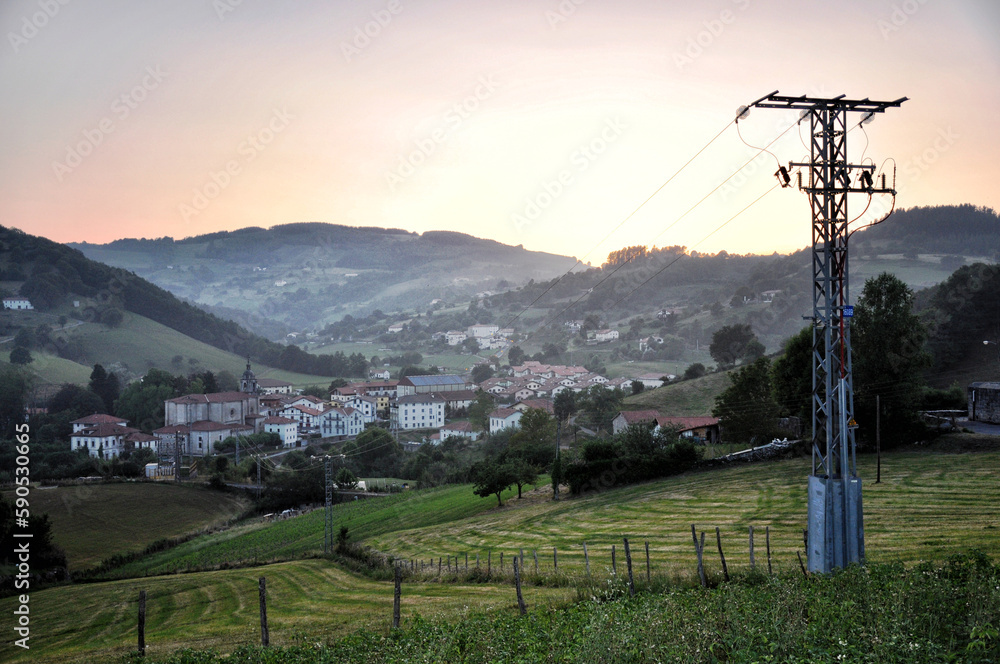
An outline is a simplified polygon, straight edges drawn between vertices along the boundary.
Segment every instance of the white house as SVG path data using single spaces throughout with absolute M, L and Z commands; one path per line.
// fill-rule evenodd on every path
M 369 372 L 369 379 L 380 379 L 386 381 L 390 379 L 391 375 L 390 371 L 387 368 L 381 371 L 373 370 Z
M 461 344 L 466 338 L 468 338 L 466 333 L 461 331 L 449 331 L 444 335 L 448 345 L 453 346 Z
M 654 389 L 660 387 L 664 384 L 663 378 L 663 374 L 649 373 L 638 376 L 635 380 L 642 383 L 645 389 Z
M 480 437 L 481 433 L 474 428 L 470 422 L 466 421 L 459 421 L 446 424 L 440 430 L 440 440 L 450 437 L 459 437 L 466 438 L 472 441 L 476 441 Z
M 257 382 L 262 394 L 292 394 L 292 382 L 269 378 L 258 378 Z
M 365 423 L 373 422 L 377 419 L 378 403 L 378 397 L 358 394 L 354 398 L 347 402 L 347 405 L 360 412 Z
M 500 327 L 495 324 L 476 324 L 469 327 L 467 331 L 468 336 L 474 337 L 478 339 L 485 338 L 489 338 L 498 334 Z
M 401 332 L 405 329 L 405 325 L 401 323 L 399 323 L 388 326 L 387 331 L 389 333 L 395 334 Z
M 18 310 L 29 310 L 33 309 L 29 299 L 20 297 L 3 298 L 3 305 L 5 309 Z
M 278 434 L 281 438 L 283 447 L 289 448 L 297 446 L 299 441 L 298 428 L 298 423 L 293 419 L 277 416 L 272 416 L 263 420 L 264 431 L 268 433 L 273 433 Z
M 408 429 L 441 428 L 444 424 L 445 398 L 432 394 L 413 394 L 399 397 L 390 407 L 390 420 L 393 428 Z
M 619 338 L 619 334 L 618 330 L 609 329 L 595 330 L 594 337 L 597 342 L 603 342 L 615 340 Z
M 323 412 L 319 418 L 318 424 L 321 434 L 325 437 L 355 437 L 363 431 L 365 422 L 361 412 L 351 407 L 333 407 Z
M 90 456 L 109 459 L 117 457 L 126 449 L 126 437 L 135 433 L 140 433 L 139 430 L 115 423 L 102 422 L 86 428 L 76 430 L 70 435 L 71 450 L 86 449 Z
M 305 430 L 315 428 L 322 413 L 320 410 L 300 405 L 288 405 L 277 414 L 281 417 L 290 419 L 298 423 L 300 429 Z
M 498 408 L 490 413 L 489 418 L 489 430 L 491 435 L 508 428 L 517 428 L 523 413 L 512 408 Z
M 72 428 L 72 433 L 76 433 L 82 430 L 87 429 L 102 424 L 111 424 L 123 427 L 127 426 L 127 420 L 110 415 L 104 414 L 98 414 L 97 413 L 75 420 L 71 422 Z

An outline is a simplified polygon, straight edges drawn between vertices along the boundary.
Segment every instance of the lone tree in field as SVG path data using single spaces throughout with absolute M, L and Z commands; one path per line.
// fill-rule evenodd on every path
M 498 501 L 498 506 L 502 506 L 501 494 L 515 483 L 517 478 L 515 470 L 511 465 L 494 461 L 488 461 L 475 465 L 472 470 L 472 476 L 474 484 L 474 494 L 484 498 L 494 494 Z
M 736 324 L 720 327 L 713 335 L 709 350 L 711 355 L 720 369 L 729 369 L 739 364 L 755 360 L 763 355 L 765 348 L 755 336 L 750 324 Z
M 876 408 L 877 396 L 881 407 L 882 442 L 890 445 L 897 444 L 915 435 L 920 427 L 916 412 L 922 384 L 922 372 L 931 362 L 924 348 L 927 333 L 920 319 L 912 312 L 913 292 L 900 280 L 890 273 L 883 273 L 866 281 L 856 307 L 851 326 L 856 417 L 862 437 L 870 442 L 875 440 Z
M 777 431 L 779 407 L 772 394 L 770 367 L 770 361 L 763 357 L 729 375 L 732 385 L 716 398 L 712 414 L 720 419 L 723 440 L 727 442 L 749 443 L 753 442 L 760 444 L 768 441 Z

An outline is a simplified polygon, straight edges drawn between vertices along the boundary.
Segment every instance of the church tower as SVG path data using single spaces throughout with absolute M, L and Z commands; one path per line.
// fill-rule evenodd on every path
M 254 373 L 251 368 L 250 358 L 248 356 L 246 370 L 243 374 L 240 381 L 240 391 L 249 394 L 259 394 L 260 390 L 257 380 Z

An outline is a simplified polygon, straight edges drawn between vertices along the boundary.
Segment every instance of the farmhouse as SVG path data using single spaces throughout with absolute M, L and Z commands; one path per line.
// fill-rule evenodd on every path
M 657 426 L 654 431 L 658 431 L 661 427 L 676 430 L 681 438 L 686 438 L 698 443 L 707 444 L 713 444 L 720 441 L 720 432 L 719 419 L 714 417 L 689 417 L 667 416 L 656 418 Z
M 450 423 L 443 426 L 440 430 L 440 439 L 444 439 L 450 437 L 459 437 L 466 438 L 472 441 L 476 441 L 481 436 L 480 432 L 475 429 L 469 421 L 459 421 Z
M 655 410 L 639 410 L 635 411 L 620 411 L 612 421 L 613 434 L 617 435 L 626 429 L 630 425 L 646 423 L 654 423 L 659 416 L 659 412 Z
M 618 330 L 609 329 L 595 330 L 594 337 L 595 341 L 600 342 L 605 342 L 615 340 L 619 338 L 619 334 Z
M 98 414 L 94 414 L 78 419 L 71 422 L 73 433 L 102 424 L 112 424 L 119 425 L 123 427 L 127 425 L 127 420 L 110 415 L 104 414 Z

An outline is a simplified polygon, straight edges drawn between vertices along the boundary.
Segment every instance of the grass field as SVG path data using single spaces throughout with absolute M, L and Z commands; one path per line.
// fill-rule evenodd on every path
M 324 510 L 320 509 L 301 516 L 269 524 L 259 520 L 221 532 L 201 536 L 172 549 L 153 554 L 108 573 L 116 578 L 168 573 L 198 569 L 210 569 L 220 565 L 259 564 L 319 554 L 323 551 Z M 415 527 L 431 527 L 472 518 L 481 513 L 489 511 L 496 501 L 480 499 L 472 494 L 470 485 L 453 485 L 418 491 L 409 491 L 387 497 L 342 503 L 334 506 L 334 528 L 347 525 L 352 543 L 376 536 Z M 516 489 L 505 492 L 505 498 L 516 494 Z
M 52 588 L 30 593 L 31 631 L 30 652 L 13 646 L 14 633 L 7 629 L 0 642 L 0 662 L 109 662 L 135 649 L 138 591 L 147 591 L 146 643 L 149 656 L 161 656 L 180 648 L 217 648 L 226 652 L 242 644 L 259 643 L 258 577 L 266 577 L 270 643 L 277 645 L 317 641 L 344 635 L 364 625 L 376 630 L 391 625 L 393 594 L 392 582 L 379 582 L 348 573 L 326 560 L 308 560 L 242 569 Z M 473 611 L 487 608 L 507 611 L 515 600 L 510 585 L 407 582 L 402 589 L 401 610 L 404 625 L 418 615 L 453 620 Z M 572 589 L 527 587 L 526 598 L 535 607 L 565 603 L 575 597 Z M 0 611 L 9 617 L 16 605 L 13 597 L 0 599 Z
M 52 524 L 55 542 L 65 550 L 71 571 L 88 568 L 115 554 L 140 551 L 157 540 L 178 537 L 194 531 L 222 524 L 240 514 L 247 504 L 235 496 L 193 487 L 161 483 L 85 485 L 34 489 L 31 496 L 32 510 L 36 513 L 48 513 Z
M 702 378 L 680 382 L 652 390 L 648 390 L 625 399 L 625 407 L 638 410 L 647 408 L 656 409 L 663 415 L 688 416 L 709 416 L 714 406 L 715 397 L 730 386 L 729 372 L 710 373 Z
M 526 552 L 537 550 L 551 570 L 552 546 L 559 550 L 560 572 L 583 572 L 582 542 L 587 542 L 594 564 L 609 565 L 611 544 L 620 548 L 623 535 L 637 542 L 649 541 L 655 565 L 689 567 L 691 558 L 690 524 L 711 532 L 718 525 L 737 565 L 747 562 L 747 527 L 756 526 L 758 550 L 764 548 L 763 529 L 769 527 L 776 564 L 795 565 L 806 517 L 805 484 L 809 471 L 809 459 L 790 460 L 703 472 L 552 502 L 546 481 L 518 502 L 511 490 L 498 510 L 495 499 L 475 497 L 469 485 L 445 487 L 335 506 L 333 526 L 347 525 L 353 542 L 360 542 L 404 558 L 428 559 L 446 556 L 505 551 L 508 557 L 523 547 Z M 862 456 L 859 468 L 865 484 L 866 539 L 871 560 L 940 560 L 957 551 L 973 548 L 1000 554 L 1000 488 L 995 479 L 1000 463 L 1000 452 L 995 443 L 992 451 L 970 454 L 896 453 L 884 456 L 881 484 L 873 484 L 875 458 Z M 323 510 L 273 524 L 255 523 L 197 538 L 170 550 L 160 552 L 109 573 L 116 578 L 212 568 L 219 565 L 257 564 L 319 554 L 322 550 Z
M 194 340 L 172 329 L 141 316 L 126 312 L 122 325 L 113 329 L 96 323 L 85 323 L 62 333 L 54 333 L 53 337 L 65 336 L 80 340 L 86 356 L 78 363 L 48 354 L 32 351 L 35 361 L 27 366 L 45 383 L 66 383 L 87 384 L 94 363 L 99 363 L 106 367 L 121 362 L 134 374 L 141 375 L 154 366 L 176 374 L 207 370 L 215 372 L 226 370 L 238 377 L 245 370 L 246 358 Z M 262 366 L 254 366 L 257 377 L 270 377 L 290 381 L 296 386 L 329 385 L 330 378 L 284 371 Z M 183 359 L 178 366 L 172 361 L 177 355 Z M 6 358 L 7 354 L 0 350 L 0 356 Z

